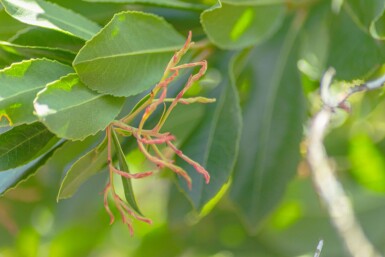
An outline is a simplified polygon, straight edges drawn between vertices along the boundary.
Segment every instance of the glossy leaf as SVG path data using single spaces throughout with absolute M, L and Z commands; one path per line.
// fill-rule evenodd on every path
M 94 175 L 101 171 L 107 163 L 107 140 L 103 140 L 103 142 L 93 149 L 91 150 L 74 163 L 70 168 L 62 181 L 57 198 L 57 200 L 65 199 L 72 197 L 81 186 L 90 178 Z
M 123 11 L 128 8 L 124 5 L 120 5 L 113 3 L 101 3 L 81 1 L 56 0 L 55 0 L 49 0 L 52 2 L 63 7 L 71 10 L 91 20 L 100 24 L 107 24 L 108 22 L 114 14 Z
M 97 93 L 91 90 L 81 83 L 76 74 L 71 74 L 48 85 L 44 90 L 39 92 L 34 102 L 35 113 L 39 118 L 53 133 L 62 138 L 76 140 L 83 139 L 88 136 L 92 135 L 105 128 L 118 114 L 124 102 L 125 99 Z
M 298 50 L 296 40 L 303 21 L 299 20 L 293 20 L 290 28 L 284 28 L 274 37 L 261 46 L 255 48 L 251 53 L 247 64 L 237 82 L 238 86 L 248 84 L 249 91 L 243 102 L 243 127 L 239 153 L 234 175 L 231 191 L 231 198 L 245 218 L 250 229 L 254 231 L 260 223 L 277 205 L 281 199 L 286 186 L 295 174 L 299 159 L 299 146 L 302 136 L 302 127 L 305 110 L 304 100 L 300 83 L 298 71 L 296 67 Z M 239 68 L 239 62 L 234 67 Z
M 177 33 L 164 19 L 154 15 L 137 12 L 124 12 L 114 16 L 110 23 L 106 26 L 91 40 L 82 48 L 74 61 L 74 67 L 82 81 L 89 87 L 99 92 L 110 94 L 117 96 L 128 96 L 140 93 L 148 89 L 161 79 L 165 68 L 173 53 L 181 47 L 184 42 L 184 38 Z
M 0 51 L 4 51 L 14 55 L 20 56 L 24 59 L 37 58 L 46 58 L 56 60 L 70 65 L 75 57 L 75 53 L 67 50 L 55 48 L 39 46 L 29 46 L 21 45 L 0 41 Z
M 0 0 L 8 14 L 16 19 L 24 23 L 37 26 L 56 30 L 67 33 L 85 40 L 89 39 L 100 30 L 100 27 L 95 23 L 71 11 L 52 3 L 41 0 Z
M 25 123 L 31 123 L 37 120 L 37 117 L 33 115 L 33 101 L 37 93 L 44 88 L 46 84 L 56 80 L 69 73 L 73 72 L 72 68 L 58 62 L 45 59 L 34 59 L 14 64 L 0 71 L 0 117 L 2 117 L 12 125 L 17 125 Z
M 188 197 L 196 209 L 200 211 L 206 203 L 210 201 L 229 180 L 231 174 L 237 157 L 241 128 L 241 116 L 238 97 L 234 86 L 230 78 L 225 78 L 215 91 L 212 96 L 217 99 L 216 103 L 208 104 L 203 120 L 192 136 L 185 141 L 182 149 L 183 153 L 206 168 L 210 174 L 210 183 L 206 184 L 201 174 L 197 173 L 193 167 L 181 160 L 177 160 L 178 165 L 186 169 L 192 180 L 192 189 L 190 190 L 182 179 L 180 181 Z
M 284 5 L 254 5 L 250 4 L 246 5 L 242 5 L 230 3 L 222 3 L 218 0 L 218 4 L 203 12 L 201 16 L 201 23 L 209 39 L 217 46 L 224 49 L 238 49 L 254 45 L 260 43 L 276 31 L 281 24 L 284 16 Z
M 59 139 L 57 138 L 51 133 L 40 123 L 34 123 L 30 125 L 24 125 L 18 126 L 0 135 L 0 171 L 3 171 L 18 167 L 31 161 L 43 154 L 56 143 Z
M 104 2 L 115 3 L 140 4 L 153 5 L 163 7 L 171 7 L 178 8 L 189 9 L 196 10 L 194 9 L 200 10 L 204 9 L 205 5 L 198 3 L 196 3 L 200 1 L 195 1 L 167 0 L 85 0 L 88 2 Z
M 10 38 L 16 34 L 19 31 L 25 28 L 27 26 L 26 25 L 14 19 L 5 12 L 5 10 L 1 10 L 0 8 L 0 24 L 6 24 L 6 26 L 0 26 L 0 40 L 6 40 Z
M 122 176 L 122 182 L 125 194 L 125 197 L 129 206 L 139 214 L 143 216 L 143 215 L 140 210 L 136 201 L 132 185 L 131 180 Z M 112 128 L 112 138 L 114 146 L 118 159 L 119 166 L 118 168 L 122 171 L 129 173 L 129 169 L 124 152 L 123 151 L 118 138 L 114 130 Z

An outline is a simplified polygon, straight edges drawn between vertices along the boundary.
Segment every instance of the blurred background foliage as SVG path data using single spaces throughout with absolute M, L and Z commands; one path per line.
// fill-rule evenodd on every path
M 34 176 L 7 193 L 0 200 L 0 257 L 89 256 L 180 257 L 308 257 L 313 256 L 318 241 L 322 238 L 325 242 L 322 256 L 346 256 L 343 246 L 313 188 L 308 168 L 303 158 L 305 141 L 296 148 L 281 146 L 277 155 L 272 155 L 274 170 L 272 177 L 260 188 L 261 196 L 257 206 L 249 201 L 254 191 L 244 184 L 236 185 L 237 181 L 251 177 L 239 178 L 236 169 L 244 169 L 242 158 L 252 151 L 267 152 L 273 142 L 263 138 L 256 150 L 253 136 L 241 141 L 240 155 L 233 178 L 221 190 L 219 194 L 198 213 L 191 211 L 191 206 L 167 175 L 133 182 L 137 198 L 144 213 L 153 220 L 153 226 L 134 221 L 135 235 L 130 237 L 128 229 L 118 222 L 111 225 L 102 204 L 102 191 L 108 174 L 104 171 L 92 178 L 70 199 L 57 202 L 56 197 L 67 163 L 58 159 L 47 164 Z M 244 116 L 244 129 L 258 121 L 264 123 L 264 117 L 245 115 L 250 104 L 256 111 L 264 112 L 258 104 L 269 95 L 268 91 L 255 91 L 252 85 L 258 82 L 271 86 L 289 83 L 294 87 L 279 88 L 278 106 L 275 110 L 276 124 L 281 129 L 295 132 L 294 138 L 306 131 L 307 120 L 320 108 L 317 89 L 323 70 L 330 65 L 336 67 L 338 80 L 370 79 L 383 73 L 384 47 L 382 34 L 384 1 L 346 1 L 339 13 L 333 13 L 330 0 L 281 0 L 283 10 L 274 21 L 257 21 L 260 28 L 276 23 L 269 33 L 255 41 L 246 39 L 237 50 L 210 49 L 216 53 L 208 58 L 211 68 L 205 79 L 195 86 L 191 94 L 200 94 L 207 85 L 215 88 L 226 75 L 222 72 L 224 60 L 215 56 L 237 56 L 234 65 L 234 82 L 237 87 Z M 383 113 L 385 105 L 383 90 L 356 95 L 351 98 L 352 113 L 337 113 L 330 133 L 326 139 L 326 147 L 343 185 L 352 199 L 356 213 L 368 237 L 381 252 L 385 253 L 385 120 Z M 126 10 L 139 10 L 164 16 L 179 31 L 193 30 L 195 41 L 206 38 L 200 20 L 200 12 L 218 3 L 214 0 L 154 1 L 136 1 L 112 1 L 108 3 L 79 1 L 57 0 L 52 2 L 73 10 L 104 26 L 116 12 Z M 186 108 L 182 106 L 177 109 L 172 119 L 167 124 L 178 137 L 186 140 L 198 124 L 189 123 L 192 117 L 198 121 L 204 117 L 204 107 Z M 0 40 L 7 40 L 28 26 L 13 19 L 0 6 Z M 147 165 L 139 152 L 133 148 L 127 155 L 132 170 L 142 170 Z M 25 58 L 5 50 L 4 43 L 0 51 L 0 66 Z M 242 3 L 251 8 L 246 1 L 222 1 L 230 13 L 234 5 Z M 77 50 L 82 46 L 74 39 L 67 44 Z M 19 37 L 17 43 L 22 45 L 32 39 Z M 285 158 L 294 163 L 295 170 L 286 165 Z M 297 120 L 293 126 L 290 112 L 301 112 L 292 116 Z M 223 48 L 233 48 L 233 45 L 218 45 Z M 299 69 L 300 77 L 292 77 Z M 193 3 L 194 9 L 184 6 Z M 289 147 L 291 134 L 287 133 Z M 247 9 L 243 18 L 247 21 Z M 41 40 L 47 44 L 55 43 Z

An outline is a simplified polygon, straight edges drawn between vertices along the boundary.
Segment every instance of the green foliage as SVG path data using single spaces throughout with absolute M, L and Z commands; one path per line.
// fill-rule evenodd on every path
M 235 203 L 240 206 L 248 221 L 252 230 L 256 228 L 261 222 L 276 206 L 281 199 L 285 187 L 295 173 L 299 158 L 298 144 L 302 136 L 302 126 L 305 109 L 303 96 L 301 92 L 299 74 L 295 66 L 295 58 L 297 51 L 298 34 L 301 28 L 302 24 L 296 20 L 287 22 L 291 27 L 285 27 L 270 40 L 257 47 L 250 54 L 244 68 L 245 74 L 240 74 L 241 81 L 238 83 L 254 85 L 243 102 L 243 129 L 238 160 L 235 170 L 231 196 Z M 252 197 L 245 197 L 249 192 Z M 265 194 L 271 197 L 264 198 Z
M 78 1 L 56 0 L 0 0 L 0 196 L 0 256 L 11 256 L 242 256 L 312 256 L 318 239 L 325 238 L 324 256 L 343 256 L 344 250 L 312 188 L 308 169 L 301 159 L 302 139 L 306 131 L 307 120 L 319 106 L 317 86 L 324 70 L 333 65 L 340 83 L 369 79 L 384 74 L 385 52 L 385 0 L 345 0 L 339 13 L 331 8 L 331 0 L 95 0 Z M 348 188 L 369 238 L 383 251 L 381 218 L 385 209 L 384 141 L 383 95 L 374 94 L 353 99 L 352 117 L 345 122 L 343 117 L 336 121 L 336 130 L 325 140 L 329 154 L 335 156 L 342 185 Z M 128 232 L 119 222 L 109 228 L 108 215 L 111 223 L 119 217 L 129 228 Z M 127 240 L 134 227 L 136 235 Z
M 119 113 L 124 102 L 124 98 L 118 98 L 108 95 L 99 94 L 91 90 L 82 83 L 76 74 L 70 74 L 49 84 L 42 90 L 38 93 L 33 103 L 35 109 L 35 113 L 39 120 L 47 126 L 47 128 L 60 137 L 63 138 L 75 140 L 83 139 L 90 135 L 95 134 L 106 127 Z
M 184 153 L 200 163 L 210 171 L 211 180 L 207 186 L 202 177 L 197 174 L 193 169 L 186 164 L 179 164 L 188 171 L 192 179 L 193 188 L 189 190 L 184 182 L 182 182 L 183 189 L 195 208 L 199 211 L 214 197 L 215 197 L 222 187 L 228 182 L 232 172 L 238 152 L 237 145 L 239 141 L 241 125 L 241 119 L 239 105 L 239 100 L 233 84 L 233 75 L 230 73 L 226 79 L 215 89 L 211 96 L 217 98 L 217 104 L 208 107 L 204 116 L 194 133 L 189 139 L 184 142 L 182 149 Z M 227 124 L 223 127 L 219 124 Z
M 265 39 L 275 31 L 281 23 L 284 16 L 284 9 L 282 5 L 263 5 L 248 3 L 242 5 L 237 1 L 227 1 L 230 3 L 223 3 L 219 0 L 217 5 L 212 8 L 207 10 L 202 13 L 201 18 L 202 25 L 211 41 L 216 45 L 225 49 L 238 49 L 258 44 Z
M 62 181 L 58 195 L 57 200 L 64 199 L 71 197 L 79 188 L 83 183 L 97 172 L 100 172 L 105 165 L 105 161 L 107 156 L 106 145 L 106 139 L 101 144 L 96 146 L 88 152 L 82 156 L 70 167 Z M 84 144 L 87 148 L 95 139 L 91 138 L 87 138 L 80 146 L 81 148 Z M 70 147 L 75 149 L 78 147 Z
M 52 146 L 52 142 L 58 141 L 57 137 L 51 133 L 40 123 L 35 123 L 30 125 L 24 125 L 18 126 L 0 135 L 0 170 L 2 171 L 18 167 L 31 161 L 43 154 Z
M 89 39 L 100 30 L 99 26 L 86 18 L 71 11 L 54 4 L 41 0 L 31 1 L 27 0 L 23 1 L 7 0 L 1 0 L 6 12 L 16 19 L 24 23 L 50 29 L 56 30 L 73 35 L 85 40 Z
M 6 118 L 11 125 L 19 125 L 25 123 L 31 123 L 37 120 L 36 116 L 33 113 L 33 105 L 32 103 L 38 92 L 43 89 L 45 85 L 73 71 L 71 68 L 58 62 L 45 59 L 35 59 L 13 64 L 13 65 L 8 68 L 0 71 L 0 82 L 4 89 L 2 91 L 2 97 L 0 101 L 0 116 Z
M 82 81 L 98 92 L 106 93 L 118 96 L 128 96 L 140 93 L 152 86 L 161 78 L 164 68 L 174 52 L 183 46 L 183 37 L 179 34 L 164 20 L 156 16 L 148 14 L 136 12 L 124 12 L 114 16 L 110 23 L 105 27 L 91 40 L 82 48 L 74 61 L 74 66 Z M 139 62 L 146 65 L 138 65 Z M 104 74 L 104 76 L 98 76 L 98 74 Z M 135 40 L 130 40 L 130 38 L 135 38 Z M 119 70 L 123 72 L 115 72 Z

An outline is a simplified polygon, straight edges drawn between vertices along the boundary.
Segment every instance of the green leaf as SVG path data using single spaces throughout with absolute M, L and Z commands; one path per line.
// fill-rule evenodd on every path
M 54 147 L 48 152 L 34 160 L 25 165 L 12 169 L 0 172 L 0 196 L 4 195 L 7 191 L 18 186 L 22 182 L 26 180 L 33 175 L 41 170 L 44 165 L 50 158 L 60 145 L 60 144 Z
M 282 23 L 285 9 L 283 5 L 252 5 L 251 3 L 247 5 L 243 5 L 228 3 L 222 3 L 218 0 L 218 4 L 205 11 L 201 15 L 201 23 L 209 39 L 217 46 L 224 49 L 238 49 L 254 45 L 260 43 L 276 31 Z
M 99 94 L 91 90 L 81 83 L 76 74 L 71 74 L 50 84 L 43 90 L 39 92 L 34 102 L 35 113 L 39 118 L 53 133 L 62 138 L 74 140 L 83 139 L 88 136 L 94 134 L 103 129 L 117 116 L 124 102 L 124 98 L 119 98 L 108 95 Z
M 189 190 L 184 180 L 180 179 L 180 182 L 189 199 L 197 210 L 201 211 L 205 204 L 209 202 L 229 180 L 237 155 L 241 129 L 241 115 L 238 96 L 234 86 L 230 78 L 225 78 L 215 91 L 211 97 L 215 97 L 217 102 L 206 107 L 205 115 L 200 125 L 189 139 L 185 141 L 182 149 L 183 153 L 206 168 L 210 174 L 210 183 L 206 184 L 201 174 L 197 173 L 193 167 L 181 160 L 177 160 L 178 165 L 185 169 L 192 179 L 192 189 Z
M 302 39 L 301 46 L 301 59 L 298 64 L 301 71 L 313 79 L 318 81 L 321 77 L 323 72 L 330 66 L 335 68 L 337 72 L 336 78 L 344 80 L 365 79 L 370 74 L 382 65 L 385 54 L 385 44 L 376 40 L 363 30 L 358 27 L 344 10 L 337 16 L 330 13 L 330 6 L 327 2 L 323 4 L 309 13 L 309 18 L 301 34 Z
M 352 167 L 351 170 L 352 174 L 358 183 L 364 187 L 370 190 L 381 193 L 385 193 L 385 162 L 382 153 L 367 134 L 360 132 L 353 136 L 350 141 L 349 154 L 349 159 Z
M 126 5 L 121 5 L 114 3 L 98 3 L 82 1 L 55 0 L 49 0 L 52 2 L 63 7 L 71 10 L 79 14 L 100 24 L 106 24 L 111 18 L 114 14 L 123 11 L 127 9 Z
M 73 72 L 72 68 L 58 62 L 45 59 L 33 59 L 14 64 L 0 71 L 0 117 L 5 117 L 11 125 L 17 125 L 25 123 L 31 123 L 37 120 L 37 117 L 33 115 L 33 101 L 39 91 L 44 88 L 46 84 L 56 80 L 69 73 Z
M 52 3 L 40 0 L 0 0 L 8 14 L 16 19 L 24 23 L 60 31 L 80 38 L 85 40 L 89 39 L 100 30 L 100 27 L 95 23 L 85 18 L 78 14 Z
M 134 210 L 139 214 L 143 216 L 143 215 L 140 210 L 136 201 L 132 186 L 131 180 L 122 176 L 122 182 L 127 202 L 133 210 Z M 118 138 L 114 130 L 112 128 L 112 137 L 117 156 L 118 157 L 119 169 L 122 171 L 129 173 L 129 168 L 127 163 L 126 158 L 122 149 Z
M 179 8 L 195 10 L 202 10 L 207 6 L 196 2 L 195 1 L 165 0 L 85 0 L 88 2 L 105 2 L 114 3 L 143 4 L 153 5 L 163 7 Z
M 315 81 L 319 81 L 327 68 L 327 64 L 330 46 L 330 31 L 329 27 L 330 23 L 330 4 L 328 3 L 316 8 L 310 13 L 304 27 L 301 32 L 300 53 L 300 59 L 298 63 L 298 67 L 302 73 L 306 74 L 310 78 Z M 315 88 L 319 87 L 318 82 Z M 310 89 L 311 91 L 315 89 Z
M 53 30 L 46 29 L 37 27 L 30 27 L 19 32 L 13 37 L 8 40 L 14 44 L 28 46 L 37 46 L 57 49 L 61 49 L 70 51 L 74 53 L 78 52 L 83 45 L 84 45 L 84 41 L 76 37 Z
M 378 42 L 369 35 L 359 29 L 345 12 L 341 12 L 341 14 L 332 18 L 325 16 L 328 18 L 330 29 L 330 50 L 327 65 L 335 68 L 337 72 L 336 78 L 345 80 L 362 79 L 375 69 L 380 67 L 383 63 L 385 46 L 383 42 Z
M 245 84 L 249 84 L 249 91 L 243 103 L 243 128 L 238 159 L 236 164 L 230 196 L 234 203 L 246 219 L 249 228 L 254 231 L 260 223 L 279 203 L 288 183 L 295 174 L 299 159 L 299 146 L 302 136 L 302 127 L 305 110 L 304 99 L 299 78 L 297 67 L 298 44 L 296 40 L 303 21 L 300 16 L 291 22 L 287 20 L 286 24 L 291 23 L 290 29 L 284 28 L 270 40 L 252 51 L 248 61 L 237 82 L 238 86 Z M 239 63 L 236 63 L 235 68 L 239 69 Z
M 117 96 L 128 96 L 137 94 L 148 89 L 161 79 L 165 68 L 173 53 L 183 45 L 184 40 L 164 19 L 154 15 L 137 12 L 124 12 L 114 16 L 110 23 L 105 26 L 99 33 L 82 48 L 74 61 L 74 67 L 82 81 L 89 87 L 99 92 L 110 94 Z
M 6 26 L 2 25 L 1 27 L 0 25 L 0 40 L 7 40 L 11 37 L 13 36 L 19 31 L 25 28 L 27 26 L 26 25 L 14 19 L 10 16 L 3 10 L 0 10 L 0 24 L 6 24 Z
M 377 39 L 384 39 L 384 35 L 381 31 L 381 25 L 384 24 L 380 22 L 384 17 L 385 4 L 384 0 L 374 0 L 370 1 L 358 0 L 352 0 L 348 1 L 345 1 L 345 6 L 347 11 L 351 16 L 356 23 L 360 26 L 360 28 L 369 33 L 370 32 L 373 37 Z
M 25 59 L 19 55 L 14 54 L 9 52 L 10 51 L 4 51 L 0 46 L 0 69 L 2 69 L 9 66 L 13 63 L 15 62 L 19 62 Z
M 23 125 L 15 127 L 8 131 L 0 135 L 0 171 L 3 171 L 17 167 L 27 163 L 35 159 L 39 156 L 47 151 L 55 143 L 59 140 L 40 123 L 34 123 L 30 125 Z
M 0 51 L 4 51 L 17 56 L 23 57 L 23 59 L 38 58 L 46 58 L 56 60 L 70 65 L 75 57 L 76 54 L 72 52 L 67 50 L 48 47 L 38 46 L 28 46 L 20 45 L 2 41 L 0 41 Z
M 57 198 L 59 200 L 69 198 L 73 196 L 80 187 L 83 184 L 91 177 L 101 171 L 107 163 L 107 142 L 106 137 L 102 143 L 87 153 L 72 165 L 62 181 Z
M 281 4 L 285 3 L 285 0 L 221 0 L 222 3 L 226 3 L 236 5 L 268 5 Z M 298 0 L 296 1 L 300 1 L 302 0 Z M 296 0 L 292 1 L 295 2 L 295 1 Z

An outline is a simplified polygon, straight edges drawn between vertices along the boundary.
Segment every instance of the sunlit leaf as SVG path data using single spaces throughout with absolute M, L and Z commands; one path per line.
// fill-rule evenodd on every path
M 37 120 L 37 117 L 33 115 L 33 101 L 39 91 L 44 88 L 46 84 L 56 80 L 69 73 L 73 72 L 72 68 L 58 62 L 45 59 L 34 59 L 14 64 L 0 71 L 0 116 L 7 120 L 12 125 L 18 125 L 24 123 L 31 123 Z
M 26 25 L 14 19 L 5 12 L 5 10 L 1 10 L 0 8 L 0 24 L 6 24 L 6 26 L 0 26 L 0 40 L 7 40 L 11 37 L 15 35 L 17 32 L 25 28 L 27 26 Z
M 187 9 L 196 10 L 201 10 L 205 8 L 207 6 L 202 4 L 197 1 L 192 0 L 188 1 L 184 0 L 87 0 L 85 1 L 92 2 L 106 2 L 113 3 L 142 4 L 159 6 L 164 7 L 170 7 Z
M 39 92 L 34 102 L 35 113 L 44 124 L 55 134 L 60 137 L 74 140 L 78 140 L 94 134 L 103 129 L 117 116 L 124 102 L 124 98 L 119 98 L 108 95 L 99 94 L 91 90 L 82 84 L 76 74 L 71 74 L 48 85 L 44 90 Z
M 352 165 L 352 172 L 358 183 L 367 188 L 374 191 L 379 192 L 385 192 L 385 162 L 381 152 L 377 148 L 367 134 L 358 134 L 351 139 L 349 153 L 349 158 Z
M 114 16 L 110 23 L 106 26 L 91 40 L 82 48 L 74 61 L 74 66 L 81 80 L 89 87 L 99 92 L 106 93 L 118 96 L 128 96 L 137 94 L 148 89 L 160 80 L 168 62 L 173 55 L 173 53 L 183 45 L 184 38 L 175 31 L 163 18 L 150 14 L 135 12 L 124 12 Z
M 89 39 L 100 30 L 100 27 L 95 23 L 71 11 L 52 3 L 41 0 L 0 0 L 6 10 L 11 16 L 20 21 L 27 24 L 33 25 L 56 30 L 76 36 L 85 40 Z
M 3 171 L 18 167 L 35 159 L 44 153 L 59 140 L 40 123 L 34 123 L 30 125 L 24 125 L 18 126 L 0 135 L 0 171 Z
M 107 24 L 111 17 L 116 13 L 126 10 L 126 5 L 121 5 L 114 3 L 103 3 L 80 1 L 56 0 L 51 0 L 49 1 L 68 9 L 69 9 L 99 24 Z
M 201 22 L 208 37 L 215 45 L 225 49 L 236 49 L 246 47 L 260 43 L 277 30 L 282 22 L 285 9 L 283 5 L 251 5 L 242 5 L 230 3 L 222 3 L 218 0 L 218 4 L 203 12 L 201 16 Z

